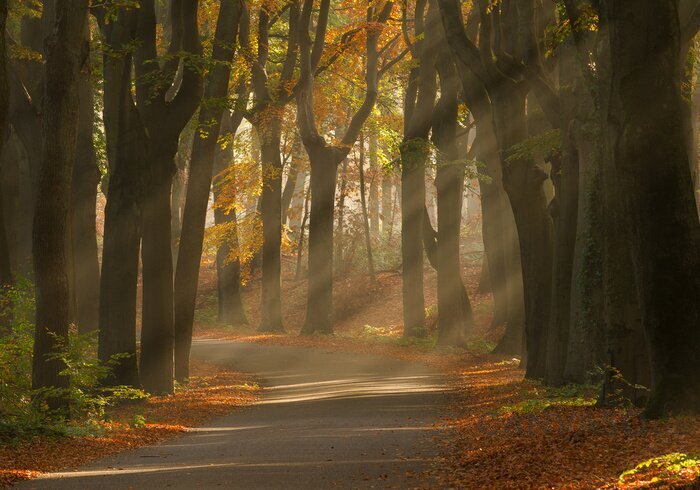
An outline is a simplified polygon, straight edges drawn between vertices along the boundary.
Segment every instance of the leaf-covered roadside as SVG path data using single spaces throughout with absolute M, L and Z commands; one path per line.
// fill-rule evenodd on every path
M 678 417 L 662 420 L 645 420 L 637 408 L 597 408 L 585 392 L 546 389 L 537 383 L 523 380 L 523 373 L 515 363 L 490 360 L 456 370 L 459 397 L 454 409 L 458 415 L 446 422 L 452 436 L 443 441 L 447 471 L 440 473 L 446 487 L 463 488 L 620 488 L 700 488 L 700 460 L 689 455 L 700 455 L 700 419 L 696 417 Z
M 96 435 L 61 438 L 46 436 L 37 436 L 30 441 L 12 445 L 0 446 L 0 488 L 17 481 L 35 477 L 44 472 L 70 469 L 111 454 L 138 447 L 153 444 L 178 435 L 210 418 L 224 415 L 255 402 L 259 388 L 250 377 L 209 364 L 194 363 L 192 369 L 193 374 L 188 385 L 179 388 L 174 395 L 153 397 L 145 400 L 117 407 L 109 412 L 110 422 L 101 423 L 95 430 Z

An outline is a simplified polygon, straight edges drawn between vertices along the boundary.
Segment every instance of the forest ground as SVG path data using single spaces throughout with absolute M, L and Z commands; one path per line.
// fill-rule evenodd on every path
M 440 428 L 433 425 L 446 408 L 450 393 L 444 375 L 424 364 L 402 361 L 382 356 L 360 355 L 306 348 L 226 341 L 195 342 L 192 353 L 194 357 L 237 370 L 257 373 L 265 387 L 257 404 L 248 410 L 211 420 L 189 433 L 160 445 L 145 447 L 100 460 L 74 471 L 49 474 L 24 484 L 20 488 L 52 489 L 131 488 L 213 488 L 219 486 L 247 489 L 268 488 L 434 488 L 439 485 L 427 471 L 439 452 L 432 439 L 439 436 Z
M 557 389 L 543 387 L 540 382 L 525 380 L 517 359 L 489 353 L 503 331 L 491 328 L 492 295 L 479 293 L 478 286 L 481 269 L 481 256 L 469 242 L 463 253 L 463 275 L 474 310 L 475 328 L 469 338 L 467 350 L 439 349 L 434 346 L 434 335 L 424 341 L 407 341 L 401 338 L 401 277 L 399 271 L 381 272 L 373 283 L 366 274 L 347 274 L 337 279 L 334 296 L 336 335 L 301 337 L 297 335 L 304 321 L 306 291 L 304 281 L 293 281 L 290 258 L 286 262 L 288 270 L 283 282 L 283 308 L 287 333 L 282 336 L 256 333 L 258 318 L 255 306 L 259 293 L 259 282 L 254 278 L 243 293 L 250 325 L 235 327 L 217 325 L 215 321 L 214 280 L 212 266 L 203 269 L 195 335 L 200 338 L 236 339 L 240 341 L 377 354 L 430 365 L 448 375 L 457 394 L 452 417 L 438 422 L 448 428 L 440 438 L 442 459 L 435 467 L 436 475 L 447 487 L 464 488 L 700 488 L 700 417 L 681 417 L 652 421 L 642 419 L 640 409 L 629 406 L 614 408 L 596 408 L 597 387 L 593 386 L 567 386 Z M 431 329 L 435 330 L 436 273 L 427 267 L 425 273 L 425 295 Z
M 501 332 L 490 328 L 492 302 L 489 294 L 478 294 L 481 256 L 469 244 L 464 250 L 464 277 L 473 305 L 476 323 L 467 350 L 435 348 L 433 335 L 430 339 L 406 341 L 401 338 L 401 271 L 380 272 L 373 283 L 366 274 L 349 273 L 337 278 L 335 293 L 336 336 L 298 337 L 305 313 L 305 281 L 292 280 L 293 259 L 286 256 L 283 295 L 286 335 L 257 334 L 259 279 L 254 276 L 243 293 L 250 326 L 234 327 L 216 324 L 214 264 L 206 263 L 202 273 L 195 335 L 199 341 L 216 339 L 284 346 L 310 356 L 330 352 L 352 352 L 398 359 L 444 373 L 454 394 L 448 417 L 435 418 L 433 422 L 440 431 L 435 441 L 436 455 L 431 470 L 423 473 L 416 487 L 428 487 L 426 478 L 437 479 L 440 487 L 472 488 L 700 488 L 700 419 L 679 417 L 657 421 L 645 421 L 637 408 L 595 408 L 596 387 L 567 387 L 553 390 L 525 379 L 516 359 L 488 354 Z M 32 477 L 42 472 L 74 468 L 101 457 L 138 446 L 150 445 L 182 434 L 185 429 L 254 402 L 258 392 L 254 381 L 224 366 L 195 362 L 193 382 L 174 397 L 151 399 L 145 407 L 124 407 L 121 417 L 104 435 L 57 440 L 43 437 L 15 448 L 0 448 L 0 485 Z M 431 329 L 435 330 L 435 272 L 426 267 L 425 294 Z M 144 414 L 146 426 L 132 427 L 134 414 Z M 622 478 L 621 474 L 647 462 Z

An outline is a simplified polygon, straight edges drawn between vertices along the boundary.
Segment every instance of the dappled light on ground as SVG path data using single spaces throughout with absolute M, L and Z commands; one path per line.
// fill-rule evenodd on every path
M 448 483 L 463 488 L 519 488 L 528 487 L 579 488 L 654 488 L 668 484 L 673 488 L 682 488 L 697 477 L 698 466 L 674 473 L 651 469 L 620 479 L 620 475 L 648 458 L 675 452 L 700 455 L 700 422 L 695 418 L 678 417 L 657 421 L 644 420 L 636 408 L 598 408 L 591 406 L 595 399 L 595 393 L 585 389 L 566 387 L 558 390 L 545 388 L 538 383 L 522 380 L 523 372 L 513 363 L 487 362 L 476 364 L 469 369 L 457 368 L 459 398 L 455 409 L 463 414 L 447 423 L 455 429 L 454 437 L 445 439 L 444 453 L 454 471 L 445 476 Z
M 113 486 L 190 488 L 234 481 L 239 488 L 279 487 L 290 488 L 316 488 L 336 485 L 411 488 L 432 481 L 431 465 L 439 459 L 431 438 L 441 436 L 442 429 L 434 424 L 444 413 L 451 389 L 444 375 L 424 365 L 368 355 L 225 341 L 201 341 L 194 344 L 194 357 L 246 372 L 256 372 L 262 386 L 260 402 L 254 408 L 212 420 L 172 441 L 111 457 L 74 472 L 54 473 L 35 481 L 27 488 L 60 488 L 92 487 L 107 481 Z
M 255 401 L 258 389 L 250 377 L 201 362 L 193 363 L 193 375 L 188 386 L 180 389 L 172 396 L 152 397 L 146 401 L 117 407 L 110 413 L 111 421 L 94 428 L 94 434 L 79 437 L 58 439 L 47 437 L 38 437 L 15 446 L 0 446 L 0 486 L 37 476 L 44 472 L 80 466 L 99 458 L 137 447 L 155 444 L 178 435 L 210 418 L 226 414 Z

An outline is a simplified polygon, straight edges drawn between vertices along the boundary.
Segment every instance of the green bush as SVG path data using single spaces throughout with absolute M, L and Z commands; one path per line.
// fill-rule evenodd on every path
M 102 428 L 100 423 L 106 419 L 106 408 L 120 401 L 138 399 L 146 396 L 144 392 L 130 387 L 121 386 L 105 388 L 101 386 L 101 381 L 109 375 L 113 366 L 122 356 L 115 356 L 106 365 L 99 362 L 96 355 L 96 333 L 78 334 L 72 327 L 67 341 L 56 338 L 56 352 L 48 359 L 59 359 L 67 366 L 61 374 L 70 378 L 68 389 L 48 389 L 32 390 L 31 381 L 34 326 L 34 288 L 30 281 L 20 278 L 15 286 L 4 291 L 2 302 L 10 310 L 6 316 L 10 321 L 0 332 L 0 442 L 11 442 L 38 435 L 74 436 L 100 432 Z M 65 415 L 50 411 L 45 400 L 59 396 L 68 400 L 70 409 L 70 420 L 66 420 Z

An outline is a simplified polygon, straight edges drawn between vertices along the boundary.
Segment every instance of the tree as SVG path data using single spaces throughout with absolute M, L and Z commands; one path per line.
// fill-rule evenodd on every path
M 238 219 L 236 206 L 225 206 L 221 194 L 221 176 L 226 170 L 229 165 L 233 165 L 235 160 L 233 149 L 230 145 L 225 148 L 218 147 L 215 157 L 215 173 L 217 177 L 214 182 L 213 188 L 214 200 L 214 217 L 216 226 L 227 225 L 231 227 L 230 233 L 232 240 L 225 242 L 217 248 L 216 257 L 218 301 L 218 318 L 220 322 L 235 325 L 248 324 L 243 305 L 241 294 L 241 264 L 240 253 L 234 259 L 230 256 L 240 247 L 238 232 Z M 236 130 L 242 118 L 242 114 L 235 116 L 227 112 L 222 123 L 222 132 L 230 133 Z
M 331 0 L 321 0 L 313 43 L 310 36 L 311 17 L 314 5 L 314 0 L 304 0 L 299 26 L 300 61 L 301 65 L 299 87 L 297 98 L 297 115 L 300 134 L 310 160 L 311 174 L 311 202 L 309 240 L 309 282 L 307 304 L 307 315 L 302 334 L 333 333 L 332 314 L 333 214 L 337 172 L 337 166 L 343 161 L 358 138 L 363 125 L 373 110 L 377 98 L 379 78 L 394 64 L 391 60 L 380 67 L 380 50 L 378 44 L 383 28 L 391 14 L 394 4 L 390 2 L 367 8 L 365 32 L 366 40 L 365 84 L 364 98 L 343 135 L 335 134 L 339 143 L 329 145 L 324 137 L 318 131 L 313 100 L 314 85 L 324 49 Z M 355 30 L 344 34 L 342 42 L 353 38 L 359 30 Z
M 95 12 L 106 47 L 103 58 L 104 107 L 103 111 L 108 165 L 108 179 L 100 285 L 98 357 L 105 364 L 117 354 L 119 357 L 109 377 L 102 382 L 109 385 L 140 386 L 136 354 L 136 309 L 141 237 L 141 204 L 143 191 L 142 176 L 145 159 L 146 132 L 132 96 L 131 82 L 137 11 L 126 9 L 118 11 L 116 18 L 107 22 L 106 16 L 111 5 L 106 5 Z
M 198 27 L 198 1 L 173 0 L 170 5 L 170 21 L 171 35 L 167 56 L 161 65 L 158 61 L 157 36 L 157 25 L 154 0 L 141 1 L 136 27 L 137 48 L 134 53 L 135 95 L 137 107 L 147 133 L 146 158 L 148 165 L 143 175 L 143 182 L 148 191 L 142 198 L 142 240 L 143 300 L 141 342 L 140 375 L 143 388 L 152 393 L 171 393 L 173 389 L 174 312 L 173 267 L 171 243 L 171 196 L 172 182 L 176 169 L 174 161 L 180 135 L 197 108 L 202 98 L 203 78 L 200 62 L 202 50 Z
M 605 178 L 613 179 L 615 191 L 619 193 L 634 271 L 636 289 L 644 327 L 648 338 L 652 370 L 652 388 L 646 414 L 654 416 L 685 411 L 700 412 L 700 332 L 698 325 L 700 309 L 700 224 L 697 217 L 683 123 L 683 104 L 680 91 L 681 39 L 677 1 L 630 3 L 616 0 L 601 2 L 600 15 L 602 29 L 609 35 L 609 71 L 605 73 L 603 98 L 608 104 L 601 104 L 605 138 Z
M 37 292 L 36 319 L 32 379 L 32 388 L 67 388 L 69 379 L 61 375 L 64 365 L 59 359 L 46 357 L 56 352 L 58 341 L 67 342 L 68 331 L 71 320 L 66 243 L 69 232 L 69 216 L 72 170 L 75 159 L 79 113 L 79 73 L 85 56 L 83 39 L 88 10 L 88 0 L 57 0 L 55 7 L 55 27 L 46 44 L 46 80 L 52 80 L 45 85 L 42 127 L 44 138 L 42 150 L 43 160 L 39 176 L 38 196 L 34 220 L 33 243 L 33 256 Z M 50 403 L 57 408 L 65 408 L 65 400 L 55 397 Z
M 5 140 L 4 135 L 7 131 L 8 127 L 8 117 L 10 101 L 10 90 L 7 65 L 7 50 L 5 34 L 8 9 L 6 0 L 0 1 L 0 31 L 3 35 L 0 41 L 0 136 L 0 154 L 2 151 Z M 3 204 L 3 194 L 0 189 L 0 287 L 4 287 L 13 283 L 9 245 L 7 235 L 7 228 L 5 224 Z
M 75 162 L 73 171 L 71 205 L 71 243 L 72 285 L 74 290 L 75 314 L 75 321 L 80 332 L 95 331 L 99 325 L 99 300 L 100 270 L 96 226 L 97 212 L 96 208 L 97 188 L 102 176 L 98 165 L 93 136 L 94 120 L 94 96 L 89 66 L 90 58 L 86 57 L 82 66 L 79 91 L 79 121 Z M 84 29 L 83 52 L 90 52 L 90 35 L 89 26 L 87 22 Z
M 263 229 L 261 308 L 261 322 L 258 330 L 265 332 L 279 332 L 284 330 L 281 309 L 281 278 L 282 188 L 283 167 L 281 157 L 282 124 L 286 105 L 293 99 L 295 89 L 291 88 L 298 54 L 298 37 L 299 3 L 294 1 L 274 11 L 268 6 L 261 6 L 258 14 L 257 47 L 256 57 L 252 62 L 252 82 L 254 98 L 252 111 L 247 117 L 256 130 L 260 141 L 263 180 L 260 201 L 260 211 Z M 288 11 L 287 44 L 283 61 L 276 70 L 272 67 L 276 64 L 270 57 L 270 33 L 273 26 L 281 21 L 283 14 Z
M 195 305 L 207 210 L 212 180 L 214 163 L 223 114 L 226 109 L 231 70 L 230 66 L 234 60 L 237 35 L 241 40 L 241 44 L 247 44 L 248 14 L 246 6 L 240 0 L 230 0 L 222 3 L 218 17 L 212 56 L 212 66 L 206 78 L 203 104 L 198 117 L 199 127 L 194 139 L 190 167 L 190 171 L 174 285 L 175 315 L 175 376 L 179 381 L 189 378 L 189 361 Z M 239 105 L 247 100 L 246 86 L 244 82 L 239 82 L 241 86 Z
M 544 378 L 546 367 L 546 348 L 551 296 L 552 224 L 543 187 L 547 175 L 533 158 L 513 152 L 514 147 L 527 138 L 526 97 L 531 84 L 546 92 L 549 86 L 527 58 L 531 44 L 531 21 L 520 22 L 518 14 L 523 12 L 512 3 L 489 8 L 488 2 L 483 0 L 478 3 L 480 18 L 479 48 L 466 35 L 458 2 L 450 0 L 439 0 L 442 20 L 465 92 L 479 93 L 479 102 L 490 108 L 495 133 L 501 157 L 502 182 L 511 204 L 519 237 L 525 300 L 525 331 L 527 358 L 527 377 Z M 558 117 L 558 110 L 551 110 L 552 104 L 542 106 L 545 111 L 554 113 L 553 118 Z M 499 35 L 494 37 L 493 26 Z M 534 77 L 538 83 L 532 83 Z
M 423 214 L 425 203 L 425 165 L 428 155 L 428 140 L 431 124 L 431 116 L 437 92 L 436 75 L 434 60 L 436 52 L 436 40 L 430 36 L 432 30 L 425 27 L 425 17 L 426 1 L 418 0 L 415 6 L 414 26 L 415 38 L 411 50 L 412 59 L 418 63 L 418 67 L 413 67 L 408 76 L 408 81 L 404 102 L 404 132 L 401 148 L 401 245 L 403 265 L 402 285 L 404 337 L 425 336 L 425 305 L 423 287 Z M 407 13 L 404 9 L 403 16 L 405 25 Z
M 437 149 L 436 160 L 437 164 L 436 177 L 438 216 L 437 246 L 438 298 L 438 344 L 443 345 L 464 346 L 464 334 L 466 330 L 473 327 L 473 321 L 470 303 L 462 282 L 460 256 L 460 240 L 465 162 L 459 162 L 460 152 L 458 146 L 458 100 L 459 84 L 438 17 L 437 5 L 432 3 L 428 15 L 438 32 L 441 55 L 437 57 L 436 66 L 440 82 L 440 97 L 433 112 L 432 123 L 432 139 Z

